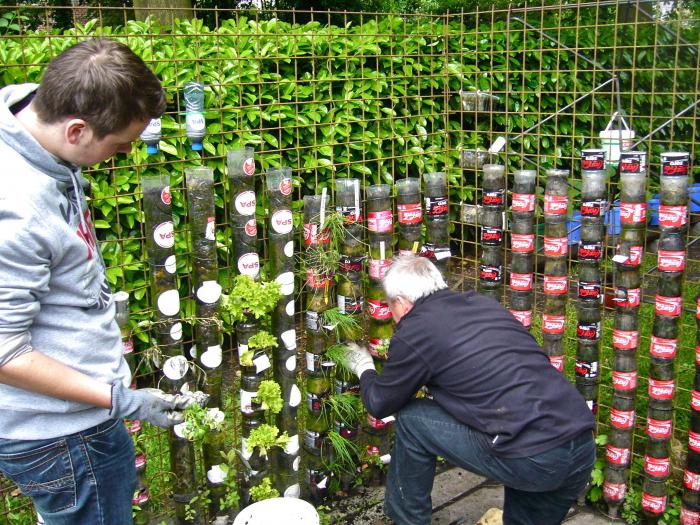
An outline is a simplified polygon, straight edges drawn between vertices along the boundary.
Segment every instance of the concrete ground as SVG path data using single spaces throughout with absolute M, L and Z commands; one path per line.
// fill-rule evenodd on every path
M 480 518 L 491 508 L 502 509 L 503 501 L 503 491 L 501 486 L 484 478 L 458 468 L 451 468 L 440 473 L 436 476 L 432 493 L 433 507 L 432 525 L 476 525 Z M 356 496 L 350 497 L 348 502 L 332 513 L 332 523 L 338 525 L 373 525 L 383 517 L 382 506 L 384 487 L 373 487 Z M 622 522 L 619 520 L 613 521 L 594 509 L 586 506 L 576 506 L 565 521 L 566 525 L 602 525 Z M 502 525 L 499 519 L 490 519 L 478 525 Z M 353 511 L 346 509 L 359 509 Z

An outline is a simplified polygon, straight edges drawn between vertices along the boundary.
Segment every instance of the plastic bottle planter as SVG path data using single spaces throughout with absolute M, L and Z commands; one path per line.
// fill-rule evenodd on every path
M 360 183 L 359 179 L 353 178 L 336 180 L 336 194 L 335 198 L 336 204 L 335 208 L 337 213 L 341 214 L 344 218 L 344 229 L 341 250 L 342 254 L 353 257 L 360 257 L 364 255 L 365 249 L 363 242 L 364 227 L 363 226 L 364 218 L 362 212 Z
M 462 110 L 466 112 L 490 112 L 495 104 L 499 101 L 500 98 L 487 92 L 477 91 L 461 91 L 459 92 L 462 108 Z
M 141 133 L 140 138 L 147 146 L 147 152 L 149 155 L 158 153 L 158 148 L 161 137 L 161 129 L 162 127 L 160 118 L 156 118 L 150 120 L 145 130 Z
M 534 230 L 535 190 L 537 173 L 533 170 L 515 170 L 514 175 L 514 180 L 511 198 L 511 214 L 512 218 L 510 238 L 511 256 L 511 271 L 509 284 L 511 290 L 510 311 L 526 328 L 530 328 L 532 317 L 532 290 L 534 282 L 533 268 L 535 239 Z
M 451 255 L 449 243 L 449 214 L 448 193 L 445 172 L 430 172 L 423 175 L 424 189 L 424 201 L 425 207 L 424 222 L 426 226 L 426 242 L 422 248 L 421 255 L 430 258 L 447 282 L 448 266 Z
M 696 298 L 696 368 L 694 386 L 691 396 L 691 412 L 689 428 L 687 464 L 684 473 L 684 477 L 681 513 L 681 524 L 686 525 L 700 523 L 700 349 L 700 294 Z
M 397 181 L 395 184 L 397 204 L 397 217 L 399 225 L 399 238 L 398 243 L 399 255 L 410 254 L 418 254 L 421 250 L 421 225 L 423 220 L 420 179 L 416 178 L 407 178 Z
M 257 280 L 259 276 L 260 263 L 258 253 L 257 226 L 255 216 L 256 204 L 255 181 L 254 177 L 255 169 L 252 147 L 229 151 L 227 155 L 227 164 L 231 197 L 230 212 L 229 212 L 232 231 L 233 252 L 236 263 L 237 272 Z
M 481 253 L 479 271 L 479 292 L 500 301 L 502 300 L 503 266 L 504 222 L 505 181 L 505 167 L 497 164 L 485 164 L 483 170 L 481 204 L 478 214 L 478 220 L 480 228 L 480 237 Z
M 204 85 L 197 82 L 188 82 L 184 87 L 184 91 L 186 135 L 190 142 L 192 150 L 200 152 L 203 148 L 203 139 L 206 133 L 204 113 Z
M 159 383 L 161 388 L 170 393 L 179 393 L 183 388 L 196 391 L 190 363 L 182 352 L 182 325 L 180 319 L 180 301 L 175 279 L 176 266 L 173 252 L 174 238 L 168 178 L 161 175 L 142 178 L 145 227 L 148 234 L 146 242 L 153 279 L 152 292 L 155 302 L 154 322 L 156 339 L 161 356 L 161 368 L 163 376 Z M 178 523 L 185 523 L 186 505 L 196 494 L 197 486 L 195 470 L 196 465 L 193 446 L 181 433 L 181 427 L 178 425 L 169 432 L 171 470 L 175 475 L 172 489 Z

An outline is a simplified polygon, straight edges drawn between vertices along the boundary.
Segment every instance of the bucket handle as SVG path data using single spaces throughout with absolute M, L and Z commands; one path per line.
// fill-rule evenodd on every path
M 624 117 L 619 111 L 615 111 L 612 116 L 607 125 L 604 129 L 604 131 L 608 131 L 612 130 L 612 126 L 615 121 L 619 120 L 624 127 L 625 130 L 630 131 L 631 130 L 626 121 Z

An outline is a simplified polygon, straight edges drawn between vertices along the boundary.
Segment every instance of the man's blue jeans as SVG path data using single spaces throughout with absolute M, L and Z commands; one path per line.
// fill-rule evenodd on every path
M 595 444 L 591 432 L 586 432 L 562 446 L 532 457 L 518 458 L 500 458 L 492 454 L 488 436 L 460 423 L 430 399 L 411 400 L 398 414 L 394 447 L 388 478 L 385 501 L 385 513 L 399 525 L 429 525 L 431 521 L 432 502 L 430 496 L 435 472 L 436 456 L 442 456 L 450 463 L 503 484 L 505 491 L 503 525 L 542 525 L 559 524 L 588 482 L 595 459 Z
M 0 471 L 17 484 L 23 494 L 31 497 L 37 510 L 45 520 L 46 525 L 127 525 L 132 523 L 132 499 L 136 484 L 133 443 L 121 420 L 111 420 L 76 434 L 48 440 L 24 441 L 0 439 Z

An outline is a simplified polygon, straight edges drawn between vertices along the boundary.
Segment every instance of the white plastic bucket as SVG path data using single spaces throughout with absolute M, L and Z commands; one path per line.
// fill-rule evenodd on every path
M 320 521 L 319 516 L 314 506 L 304 500 L 293 498 L 271 498 L 253 504 L 243 509 L 237 516 L 234 521 L 233 525 L 271 525 L 275 524 L 294 525 L 319 525 Z
M 624 117 L 617 112 L 615 112 L 604 130 L 600 131 L 599 136 L 601 140 L 601 147 L 605 153 L 605 160 L 608 165 L 616 165 L 619 161 L 621 151 L 625 151 L 631 148 L 633 144 L 635 136 L 635 132 L 629 127 Z M 617 119 L 621 120 L 619 126 L 614 125 Z

